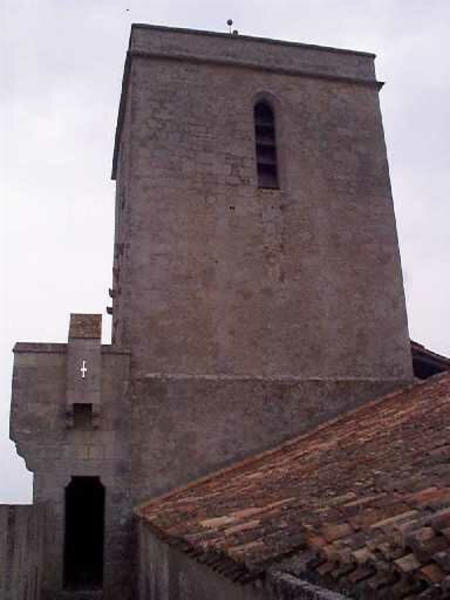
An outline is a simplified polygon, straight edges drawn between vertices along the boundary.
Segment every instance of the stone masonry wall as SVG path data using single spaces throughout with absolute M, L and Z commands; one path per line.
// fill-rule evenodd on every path
M 131 349 L 133 374 L 163 373 L 344 378 L 411 378 L 411 366 L 402 280 L 382 124 L 371 56 L 244 40 L 137 28 L 133 33 L 127 73 L 117 175 L 118 188 L 114 304 L 117 342 Z M 253 111 L 254 102 L 264 97 L 274 106 L 280 181 L 279 191 L 257 188 Z M 308 73 L 289 74 L 277 69 L 288 54 L 294 62 L 308 63 Z M 241 49 L 243 58 L 251 56 L 255 67 L 236 65 L 236 43 Z M 365 82 L 354 83 L 345 78 L 351 73 Z M 274 63 L 272 71 L 263 68 L 264 60 Z M 327 69 L 329 79 L 314 76 Z
M 137 24 L 133 26 L 130 41 L 130 51 L 135 53 L 150 54 L 156 56 L 168 56 L 174 59 L 184 58 L 235 65 L 240 64 L 251 68 L 274 69 L 318 76 L 339 77 L 373 82 L 375 78 L 373 59 L 374 55 L 369 53 L 314 45 L 281 41 L 242 35 L 234 36 L 218 33 Z
M 42 579 L 43 561 L 45 508 L 41 505 L 0 505 L 0 600 L 39 600 Z
M 285 440 L 308 430 L 393 389 L 398 382 L 312 380 L 290 378 L 280 379 L 217 377 L 155 375 L 133 381 L 130 404 L 133 408 L 133 494 L 136 505 L 240 459 L 269 448 Z
M 132 549 L 134 537 L 132 511 L 134 505 L 130 490 L 131 451 L 132 437 L 130 433 L 130 408 L 127 394 L 129 357 L 127 353 L 107 346 L 101 348 L 101 405 L 99 415 L 95 417 L 95 428 L 84 430 L 71 426 L 67 413 L 66 391 L 67 387 L 67 344 L 16 344 L 13 377 L 13 393 L 11 415 L 11 437 L 16 443 L 17 451 L 25 459 L 27 466 L 34 474 L 34 503 L 46 502 L 48 513 L 44 552 L 45 566 L 43 577 L 43 599 L 78 598 L 66 591 L 63 596 L 64 514 L 65 489 L 73 476 L 98 476 L 105 489 L 104 593 L 108 600 L 126 600 L 132 592 L 134 556 Z

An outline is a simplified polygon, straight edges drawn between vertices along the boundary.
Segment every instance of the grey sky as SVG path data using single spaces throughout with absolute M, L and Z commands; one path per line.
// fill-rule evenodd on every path
M 1 40 L 1 142 L 0 147 L 1 247 L 0 428 L 0 501 L 29 501 L 32 481 L 7 438 L 12 364 L 11 348 L 16 341 L 66 341 L 69 312 L 103 312 L 108 302 L 107 290 L 111 283 L 114 188 L 109 176 L 123 65 L 131 21 L 223 31 L 230 16 L 240 33 L 376 52 L 378 78 L 387 81 L 381 98 L 407 295 L 411 338 L 449 356 L 450 256 L 449 152 L 450 124 L 450 59 L 447 46 L 450 35 L 450 2 L 446 0 L 299 0 L 256 1 L 174 0 L 0 0 Z M 108 331 L 109 317 L 104 315 L 104 328 Z

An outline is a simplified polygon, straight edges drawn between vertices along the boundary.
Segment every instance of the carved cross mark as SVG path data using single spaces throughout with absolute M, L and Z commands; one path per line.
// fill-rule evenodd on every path
M 86 366 L 86 360 L 82 360 L 82 365 L 80 369 L 81 375 L 83 379 L 86 377 L 86 374 L 88 370 Z

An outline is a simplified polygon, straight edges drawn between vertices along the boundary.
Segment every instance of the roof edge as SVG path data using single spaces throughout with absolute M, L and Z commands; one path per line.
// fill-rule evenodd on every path
M 127 51 L 124 67 L 124 71 L 122 80 L 120 100 L 116 127 L 113 153 L 111 179 L 116 180 L 120 141 L 120 140 L 124 118 L 125 118 L 125 108 L 127 96 L 127 92 L 130 73 L 131 54 L 129 48 Z M 131 42 L 131 34 L 130 36 L 129 47 Z
M 212 569 L 215 572 L 242 585 L 248 584 L 262 577 L 265 569 L 259 567 L 253 567 L 243 562 L 239 561 L 223 552 L 210 548 L 204 548 L 200 550 L 184 539 L 174 536 L 167 535 L 160 529 L 148 521 L 144 520 L 141 524 L 148 530 L 159 540 L 163 543 L 186 555 L 189 558 Z
M 440 354 L 429 349 L 424 345 L 411 339 L 410 342 L 412 352 L 415 352 L 423 354 L 425 356 L 441 361 L 446 364 L 450 367 L 450 357 Z
M 278 39 L 240 34 L 236 36 L 225 32 L 217 32 L 209 30 L 205 30 L 188 28 L 172 27 L 159 25 L 140 23 L 132 23 L 131 30 L 137 28 L 171 32 L 176 33 L 210 36 L 224 38 L 236 37 L 248 41 L 253 41 L 275 45 L 281 45 L 295 47 L 300 47 L 322 51 L 355 55 L 376 58 L 376 54 L 364 51 L 360 51 L 344 48 L 340 48 L 300 42 L 287 41 Z
M 286 599 L 295 597 L 299 594 L 306 600 L 348 600 L 348 596 L 344 596 L 337 592 L 321 586 L 316 585 L 302 579 L 296 575 L 276 568 L 269 568 L 267 572 L 269 580 L 272 585 L 281 597 Z
M 24 353 L 52 354 L 57 353 L 66 353 L 68 345 L 68 342 L 16 342 L 13 348 L 13 353 L 17 354 Z M 101 353 L 104 354 L 125 355 L 129 356 L 132 352 L 128 349 L 110 344 L 101 344 Z M 95 338 L 86 338 L 90 340 Z

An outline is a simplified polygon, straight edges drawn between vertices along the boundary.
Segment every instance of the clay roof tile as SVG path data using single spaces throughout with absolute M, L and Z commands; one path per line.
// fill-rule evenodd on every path
M 298 576 L 339 591 L 344 589 L 362 597 L 376 590 L 376 598 L 425 598 L 424 593 L 440 594 L 438 598 L 450 598 L 450 471 L 448 462 L 450 398 L 450 373 L 443 373 L 375 401 L 284 444 L 145 504 L 138 513 L 155 534 L 169 543 L 184 543 L 200 557 L 206 554 L 242 567 L 237 571 L 229 566 L 223 568 L 242 578 L 263 571 L 272 564 L 295 563 Z

